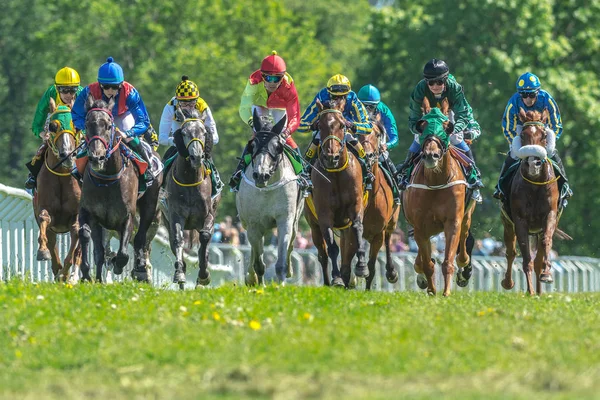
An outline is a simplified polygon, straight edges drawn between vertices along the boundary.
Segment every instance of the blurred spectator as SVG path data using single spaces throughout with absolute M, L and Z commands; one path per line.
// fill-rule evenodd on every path
M 404 232 L 400 229 L 395 229 L 391 236 L 390 241 L 391 252 L 404 252 L 409 251 L 409 247 L 405 240 Z
M 242 245 L 249 245 L 248 241 L 247 232 L 242 225 L 241 221 L 238 220 L 235 225 L 235 228 L 238 230 L 239 234 L 239 244 Z
M 220 243 L 222 238 L 222 234 L 221 230 L 220 225 L 219 223 L 215 223 L 214 226 L 214 231 L 211 242 L 212 241 L 214 243 Z
M 295 238 L 294 247 L 300 249 L 304 249 L 308 248 L 308 239 L 304 237 L 303 233 L 300 231 L 298 231 Z

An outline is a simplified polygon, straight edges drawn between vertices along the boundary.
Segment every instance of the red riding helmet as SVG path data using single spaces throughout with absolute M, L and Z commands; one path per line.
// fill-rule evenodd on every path
M 262 73 L 269 74 L 284 74 L 286 71 L 286 65 L 283 59 L 279 56 L 278 56 L 276 51 L 272 51 L 271 55 L 265 57 L 262 61 L 260 69 Z

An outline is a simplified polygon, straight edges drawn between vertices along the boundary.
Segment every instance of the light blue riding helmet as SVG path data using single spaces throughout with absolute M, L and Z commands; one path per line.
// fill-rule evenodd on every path
M 101 65 L 98 71 L 98 82 L 102 84 L 121 84 L 124 80 L 124 76 L 123 71 L 120 65 L 114 62 L 114 59 L 111 57 L 107 57 L 107 62 Z
M 522 75 L 518 79 L 516 84 L 516 88 L 519 93 L 536 92 L 541 88 L 541 84 L 539 78 L 534 74 L 530 72 L 527 72 Z
M 381 96 L 379 90 L 373 85 L 369 84 L 364 86 L 360 89 L 358 93 L 358 97 L 361 102 L 365 104 L 376 105 L 381 101 Z

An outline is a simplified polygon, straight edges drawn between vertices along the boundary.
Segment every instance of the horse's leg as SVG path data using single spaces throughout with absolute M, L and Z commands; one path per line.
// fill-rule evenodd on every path
M 173 282 L 180 285 L 180 289 L 186 283 L 186 277 L 184 269 L 183 251 L 184 243 L 184 237 L 183 222 L 179 215 L 171 214 L 169 218 L 169 233 L 170 248 L 176 259 L 174 266 L 175 269 L 173 278 Z
M 341 262 L 340 271 L 342 279 L 346 288 L 350 288 L 351 284 L 351 263 L 353 258 L 356 253 L 356 243 L 353 230 L 343 230 L 341 233 L 340 243 L 341 251 Z M 356 286 L 355 284 L 352 286 Z
M 263 233 L 255 227 L 249 225 L 248 230 L 248 240 L 251 246 L 250 261 L 248 271 L 248 276 L 246 282 L 247 285 L 252 286 L 259 284 L 260 285 L 264 285 L 264 278 L 265 266 L 262 258 L 264 242 Z
M 139 227 L 134 239 L 134 268 L 132 272 L 133 278 L 142 282 L 149 282 L 147 266 L 147 253 L 148 245 L 147 240 L 148 232 L 155 218 L 156 212 L 156 207 L 152 208 L 149 201 L 148 204 L 144 203 L 138 208 L 139 216 Z M 153 205 L 157 205 L 155 201 Z
M 474 210 L 476 203 L 471 200 L 469 209 L 466 210 L 463 218 L 460 230 L 460 235 L 458 249 L 458 254 L 456 258 L 459 269 L 457 276 L 457 285 L 464 288 L 467 284 L 472 274 L 472 269 L 471 256 L 475 241 L 470 229 L 472 214 Z
M 91 229 L 89 225 L 90 221 L 90 215 L 86 208 L 82 207 L 79 212 L 78 220 L 80 228 L 79 229 L 78 234 L 81 245 L 81 263 L 82 281 L 91 281 L 90 271 L 89 256 L 89 246 L 91 238 Z
M 47 235 L 47 229 L 51 221 L 51 218 L 47 210 L 43 209 L 38 216 L 39 232 L 38 243 L 39 245 L 37 253 L 37 261 L 47 261 L 51 259 L 51 254 L 48 248 L 47 244 L 48 240 Z
M 322 268 L 323 281 L 325 286 L 330 286 L 331 284 L 330 278 L 328 270 L 328 257 L 326 244 L 319 227 L 313 227 L 311 224 L 311 227 L 313 242 L 317 250 L 318 259 Z
M 60 271 L 62 270 L 63 266 L 60 259 L 57 246 L 57 235 L 51 230 L 47 230 L 47 244 L 49 251 L 50 249 L 51 257 L 52 270 L 53 272 L 55 281 L 59 282 L 61 279 Z
M 502 214 L 502 222 L 504 226 L 504 241 L 506 249 L 507 269 L 504 278 L 501 283 L 504 289 L 509 290 L 514 287 L 514 280 L 512 279 L 512 275 L 513 263 L 516 257 L 516 236 L 513 223 L 506 218 Z
M 448 221 L 445 225 L 444 231 L 446 243 L 445 244 L 445 258 L 442 267 L 442 272 L 444 276 L 444 289 L 443 296 L 448 297 L 451 292 L 451 285 L 454 272 L 454 262 L 459 242 L 461 238 L 461 218 L 454 221 Z M 464 235 L 466 240 L 467 231 Z
M 278 240 L 278 257 L 275 266 L 277 279 L 284 284 L 286 278 L 292 278 L 292 272 L 291 265 L 288 258 L 288 253 L 290 250 L 294 234 L 294 227 L 295 213 L 291 213 L 280 219 L 277 224 Z
M 432 252 L 430 239 L 419 232 L 419 234 L 415 228 L 414 238 L 418 246 L 418 255 L 419 261 L 415 263 L 415 270 L 419 275 L 417 278 L 417 282 L 420 288 L 425 289 L 424 284 L 426 279 L 427 287 L 427 293 L 434 296 L 436 292 L 435 284 L 433 279 L 434 271 L 434 263 L 431 257 L 431 252 Z M 418 265 L 421 269 L 421 271 L 417 270 Z M 423 274 L 425 275 L 424 278 L 423 280 Z
M 334 233 L 332 228 L 328 226 L 321 226 L 321 234 L 324 240 L 327 249 L 327 253 L 332 263 L 332 285 L 339 287 L 345 287 L 345 284 L 342 278 L 340 270 L 338 266 L 338 258 L 340 251 L 340 249 L 338 245 L 335 241 Z
M 117 254 L 114 258 L 113 266 L 113 270 L 115 274 L 120 275 L 127 264 L 129 260 L 129 256 L 127 252 L 127 248 L 133 231 L 134 225 L 134 220 L 135 216 L 130 213 L 123 223 L 120 230 L 120 239 L 119 248 Z M 138 251 L 138 248 L 134 246 L 134 251 Z
M 529 294 L 533 296 L 534 292 L 532 278 L 533 261 L 531 256 L 531 252 L 529 240 L 529 234 L 528 230 L 527 223 L 521 219 L 517 218 L 514 218 L 516 236 L 523 260 L 523 270 L 525 274 L 527 282 L 527 289 Z
M 370 243 L 369 259 L 368 263 L 369 273 L 368 277 L 366 279 L 366 289 L 370 291 L 372 282 L 375 276 L 375 265 L 377 261 L 378 254 L 383 244 L 385 232 L 380 232 L 382 233 L 377 234 Z M 386 255 L 389 249 L 386 245 Z M 388 258 L 388 262 L 391 260 Z M 386 264 L 386 269 L 388 267 Z
M 360 277 L 367 278 L 369 274 L 369 270 L 365 258 L 366 251 L 365 250 L 365 242 L 363 238 L 364 228 L 362 221 L 362 215 L 359 215 L 353 219 L 352 229 L 354 233 L 355 239 L 356 253 L 357 259 L 357 263 L 355 267 L 355 273 L 356 277 Z
M 210 272 L 208 269 L 208 245 L 212 237 L 214 229 L 214 213 L 209 213 L 204 221 L 203 227 L 199 234 L 200 247 L 198 252 L 199 266 L 199 271 L 197 279 L 197 285 L 207 286 L 211 281 Z
M 541 272 L 538 278 L 539 281 L 546 283 L 553 283 L 551 268 L 550 254 L 552 249 L 553 237 L 557 224 L 557 216 L 555 211 L 551 211 L 547 217 L 546 224 L 541 242 L 538 246 L 537 256 L 539 256 L 542 252 L 543 257 L 540 261 L 540 268 Z
M 70 276 L 69 271 L 71 266 L 75 266 L 77 254 L 76 254 L 79 247 L 79 242 L 78 235 L 79 225 L 76 219 L 72 223 L 70 230 L 70 237 L 71 241 L 69 250 L 66 257 L 64 261 L 64 265 L 60 272 L 59 272 L 61 279 L 70 280 Z M 75 267 L 73 272 L 75 273 L 76 267 Z
M 94 260 L 96 267 L 96 283 L 102 283 L 102 278 L 103 266 L 105 262 L 105 246 L 104 248 L 105 231 L 99 224 L 95 223 L 91 225 L 91 236 L 94 246 Z

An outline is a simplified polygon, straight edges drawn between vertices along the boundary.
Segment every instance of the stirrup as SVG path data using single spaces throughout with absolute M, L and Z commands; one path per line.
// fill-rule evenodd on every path
M 28 189 L 32 190 L 36 188 L 36 179 L 30 174 L 24 185 L 26 189 Z
M 483 199 L 480 190 L 477 188 L 475 188 L 472 192 L 471 198 L 476 202 L 478 203 L 482 203 L 483 201 Z

